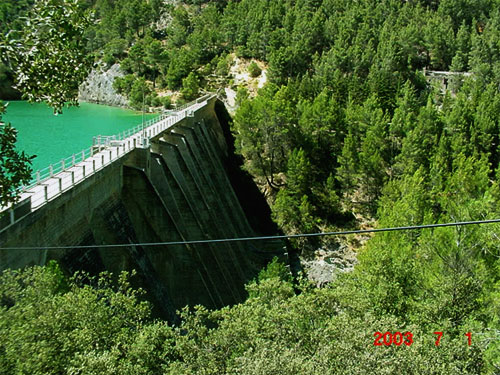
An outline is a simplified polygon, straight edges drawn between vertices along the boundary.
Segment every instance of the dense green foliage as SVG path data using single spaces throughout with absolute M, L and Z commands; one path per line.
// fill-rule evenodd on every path
M 92 7 L 99 22 L 86 29 L 87 50 L 109 65 L 119 61 L 128 75 L 116 81 L 114 86 L 129 97 L 134 107 L 161 103 L 154 89 L 179 90 L 186 101 L 213 87 L 207 76 L 227 77 L 233 54 L 265 63 L 269 82 L 254 99 L 243 89 L 239 89 L 233 127 L 237 151 L 245 157 L 245 168 L 270 191 L 274 219 L 287 234 L 356 224 L 349 213 L 375 220 L 382 227 L 498 217 L 500 162 L 499 148 L 500 83 L 500 4 L 499 0 L 384 1 L 360 0 L 295 0 L 188 1 L 177 5 L 151 0 L 99 0 L 82 2 L 83 8 Z M 355 271 L 341 276 L 327 288 L 318 289 L 302 283 L 298 296 L 287 278 L 269 276 L 248 285 L 249 299 L 240 305 L 210 312 L 200 308 L 193 313 L 183 313 L 183 326 L 174 328 L 148 320 L 148 313 L 131 290 L 113 291 L 108 283 L 102 289 L 72 281 L 62 289 L 54 280 L 54 270 L 33 269 L 17 275 L 8 272 L 1 280 L 0 334 L 10 339 L 0 343 L 1 368 L 20 373 L 64 372 L 74 374 L 109 373 L 306 374 L 383 372 L 389 373 L 492 374 L 500 372 L 500 250 L 497 225 L 378 234 L 361 250 Z M 374 347 L 374 331 L 412 331 L 416 342 L 410 347 Z M 425 77 L 423 69 L 473 73 L 448 77 L 447 88 Z M 77 306 L 92 305 L 96 315 L 80 316 Z M 11 2 L 0 8 L 2 19 L 14 20 L 5 9 L 14 9 Z M 445 332 L 441 347 L 435 347 L 433 331 Z M 472 331 L 473 347 L 468 347 L 463 333 Z M 47 362 L 17 360 L 33 354 Z M 58 326 L 47 329 L 47 322 L 55 315 Z M 78 346 L 69 349 L 67 342 L 78 338 Z M 259 76 L 255 63 L 249 67 L 251 75 Z M 295 242 L 303 250 L 311 243 Z M 17 13 L 26 8 L 20 1 Z M 17 340 L 19 330 L 28 331 Z M 138 305 L 140 315 L 132 315 Z
M 166 6 L 159 12 L 172 18 L 166 29 L 151 22 L 147 28 L 131 29 L 129 37 L 121 36 L 130 46 L 123 64 L 130 73 L 169 88 L 180 89 L 187 98 L 198 87 L 212 89 L 204 77 L 213 73 L 224 76 L 228 73 L 229 53 L 267 62 L 269 82 L 253 100 L 241 90 L 238 96 L 239 108 L 233 120 L 237 149 L 244 157 L 247 170 L 272 189 L 274 219 L 286 233 L 307 232 L 346 224 L 350 211 L 377 220 L 380 227 L 496 217 L 498 213 L 499 127 L 500 101 L 500 61 L 499 48 L 500 3 L 496 1 L 396 1 L 306 0 L 294 1 L 245 0 L 224 2 L 190 2 L 191 6 Z M 370 311 L 376 319 L 393 319 L 403 325 L 413 325 L 420 331 L 446 330 L 458 340 L 465 328 L 483 333 L 499 329 L 499 246 L 495 241 L 497 227 L 454 229 L 376 236 L 360 254 L 360 265 L 332 290 L 352 299 L 346 302 L 368 328 L 373 326 L 359 317 Z M 471 77 L 455 75 L 448 78 L 448 90 L 435 82 L 426 82 L 423 69 L 474 73 Z M 493 364 L 499 349 L 492 344 L 473 368 L 461 372 L 493 371 Z M 257 362 L 275 357 L 254 350 L 245 356 Z M 306 363 L 300 353 L 293 352 L 286 363 Z M 452 368 L 435 370 L 441 373 L 460 373 Z M 271 351 L 277 348 L 270 342 L 262 346 Z M 490 367 L 482 367 L 487 357 Z
M 0 39 L 0 46 L 1 58 L 13 71 L 15 79 L 15 88 L 22 92 L 24 98 L 30 101 L 44 101 L 57 112 L 61 113 L 64 103 L 77 104 L 78 87 L 88 75 L 94 61 L 85 51 L 83 41 L 83 34 L 91 21 L 91 13 L 82 3 L 76 0 L 35 0 L 25 22 L 16 30 L 17 23 L 10 24 L 13 29 L 4 38 Z
M 35 102 L 45 101 L 57 113 L 61 113 L 64 104 L 77 105 L 78 87 L 88 75 L 93 65 L 93 58 L 86 53 L 83 44 L 83 35 L 92 20 L 88 2 L 76 0 L 25 0 L 14 2 L 9 0 L 0 4 L 0 87 L 2 94 L 13 79 L 15 88 L 21 92 L 24 99 Z M 17 132 L 9 123 L 0 128 L 0 204 L 5 205 L 15 202 L 19 199 L 19 188 L 30 181 L 31 167 L 30 162 L 32 158 L 17 150 L 15 145 Z M 0 116 L 6 109 L 0 104 Z
M 338 222 L 342 212 L 354 209 L 374 215 L 385 184 L 390 180 L 413 174 L 421 167 L 430 174 L 435 154 L 447 159 L 435 162 L 450 172 L 453 160 L 461 153 L 488 161 L 491 177 L 499 164 L 495 143 L 497 101 L 500 70 L 497 42 L 500 11 L 498 2 L 491 0 L 476 2 L 448 0 L 439 2 L 386 0 L 381 2 L 340 0 L 266 1 L 193 1 L 175 5 L 143 0 L 97 1 L 94 5 L 99 23 L 87 30 L 89 50 L 94 51 L 110 64 L 119 61 L 129 75 L 117 82 L 116 87 L 129 97 L 134 108 L 142 107 L 144 91 L 146 105 L 156 102 L 154 88 L 179 90 L 189 100 L 205 89 L 215 89 L 206 77 L 212 74 L 227 76 L 230 53 L 267 61 L 269 82 L 256 99 L 242 100 L 234 125 L 238 149 L 246 159 L 248 170 L 275 190 L 275 214 L 278 221 L 288 222 L 293 212 L 302 212 L 291 226 L 298 230 L 312 230 Z M 463 81 L 460 77 L 450 77 L 449 86 L 457 95 L 444 95 L 438 87 L 428 86 L 421 71 L 425 69 L 474 72 L 474 76 Z M 300 173 L 289 159 L 300 150 L 303 167 Z M 309 181 L 307 188 L 303 189 L 291 181 L 296 177 Z M 257 63 L 249 66 L 250 75 L 260 75 Z M 463 125 L 451 127 L 458 119 Z
M 22 28 L 24 17 L 28 11 L 33 2 L 32 0 L 7 0 L 0 2 L 0 41 L 11 30 L 18 30 Z M 12 71 L 4 61 L 5 57 L 0 55 L 0 99 L 16 98 L 15 92 L 12 88 L 13 82 L 13 75 Z M 0 50 L 0 54 L 3 55 L 3 54 Z
M 201 307 L 182 311 L 183 323 L 176 328 L 151 319 L 148 306 L 140 300 L 140 293 L 131 289 L 125 274 L 120 276 L 115 288 L 108 274 L 96 279 L 90 279 L 81 274 L 68 281 L 54 264 L 44 268 L 32 268 L 19 272 L 5 272 L 0 279 L 0 374 L 7 374 L 186 374 L 354 374 L 376 372 L 383 374 L 404 373 L 417 374 L 478 374 L 487 367 L 480 357 L 491 335 L 480 336 L 478 324 L 467 322 L 455 327 L 445 320 L 433 320 L 424 325 L 407 322 L 393 314 L 380 315 L 369 296 L 356 283 L 363 273 L 348 275 L 334 286 L 320 289 L 301 283 L 301 294 L 296 295 L 284 266 L 273 262 L 258 278 L 247 286 L 249 297 L 245 303 L 215 311 L 208 311 Z M 373 332 L 387 330 L 413 333 L 413 345 L 380 347 L 373 345 Z M 445 332 L 439 347 L 434 345 L 436 329 Z M 461 332 L 473 331 L 473 346 L 467 347 L 467 339 Z
M 30 7 L 33 3 L 34 0 L 5 0 L 0 3 L 0 33 L 5 34 L 13 29 L 20 29 L 22 26 L 22 17 L 25 16 Z
M 19 195 L 16 190 L 18 186 L 29 183 L 31 179 L 31 160 L 35 156 L 28 156 L 22 151 L 18 151 L 15 146 L 17 135 L 16 129 L 12 127 L 10 123 L 2 124 L 2 115 L 5 111 L 5 107 L 0 100 L 0 206 L 6 206 L 10 203 L 15 202 L 19 199 Z

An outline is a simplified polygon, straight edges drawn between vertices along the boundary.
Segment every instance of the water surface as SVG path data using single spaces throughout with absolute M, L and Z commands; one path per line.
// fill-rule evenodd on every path
M 113 135 L 142 123 L 142 113 L 124 109 L 88 103 L 81 103 L 79 107 L 64 108 L 62 115 L 54 115 L 53 110 L 43 103 L 30 104 L 24 101 L 11 101 L 7 107 L 7 111 L 2 117 L 4 122 L 10 122 L 18 131 L 17 148 L 24 151 L 30 155 L 38 155 L 33 161 L 33 170 L 42 169 L 90 146 L 92 142 L 92 137 L 98 135 Z M 146 114 L 143 119 L 147 120 L 157 115 Z

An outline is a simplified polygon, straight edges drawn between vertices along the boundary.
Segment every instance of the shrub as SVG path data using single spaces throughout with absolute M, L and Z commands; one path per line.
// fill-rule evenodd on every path
M 253 61 L 251 61 L 253 62 L 249 65 L 248 70 L 251 76 L 251 77 L 255 78 L 261 75 L 262 71 L 260 67 Z
M 162 105 L 162 103 L 161 98 L 156 95 L 154 95 L 151 100 L 151 105 L 154 107 L 158 107 Z
M 160 98 L 162 104 L 165 109 L 170 109 L 171 107 L 171 98 L 169 96 L 165 96 Z
M 182 87 L 181 91 L 183 98 L 187 100 L 187 101 L 195 99 L 198 95 L 199 91 L 199 85 L 198 78 L 192 71 L 187 77 L 182 80 Z

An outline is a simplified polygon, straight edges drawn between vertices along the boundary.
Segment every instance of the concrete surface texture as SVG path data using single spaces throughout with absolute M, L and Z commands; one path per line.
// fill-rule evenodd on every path
M 242 237 L 275 234 L 276 230 L 269 217 L 268 207 L 251 180 L 239 167 L 231 145 L 227 112 L 221 103 L 212 97 L 205 106 L 149 140 L 150 147 L 133 149 L 125 155 L 104 166 L 90 176 L 32 212 L 21 211 L 26 215 L 0 231 L 0 247 L 31 246 L 41 247 L 35 250 L 0 250 L 0 270 L 35 265 L 42 265 L 51 259 L 58 260 L 68 275 L 80 269 L 95 274 L 106 270 L 116 274 L 122 271 L 135 269 L 138 273 L 132 284 L 144 288 L 155 307 L 155 313 L 172 321 L 176 321 L 175 311 L 186 305 L 200 304 L 214 308 L 242 301 L 245 296 L 244 284 L 256 276 L 261 268 L 275 256 L 285 257 L 284 243 L 277 241 L 259 241 L 161 246 L 132 245 L 118 248 L 99 247 L 111 244 L 128 244 Z M 65 246 L 65 249 L 50 250 L 43 247 Z M 74 247 L 82 245 L 91 245 L 84 249 Z

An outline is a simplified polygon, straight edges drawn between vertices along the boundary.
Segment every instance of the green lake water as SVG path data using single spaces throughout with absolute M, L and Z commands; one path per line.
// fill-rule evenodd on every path
M 119 108 L 87 103 L 81 103 L 79 107 L 64 108 L 62 115 L 54 115 L 52 109 L 42 103 L 32 104 L 22 101 L 11 101 L 7 107 L 7 111 L 2 117 L 3 122 L 9 122 L 18 130 L 17 149 L 25 151 L 28 155 L 38 155 L 33 161 L 33 170 L 43 169 L 51 164 L 91 146 L 93 136 L 100 135 L 114 135 L 142 123 L 142 113 Z M 157 115 L 147 114 L 143 117 L 147 120 Z

